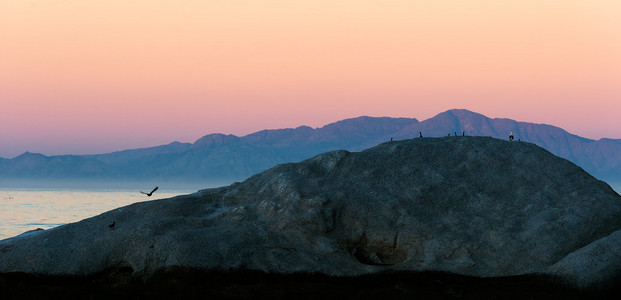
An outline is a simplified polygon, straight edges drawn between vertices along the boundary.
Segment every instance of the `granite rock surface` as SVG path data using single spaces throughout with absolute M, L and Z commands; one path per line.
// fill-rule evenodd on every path
M 137 203 L 110 211 L 94 217 L 48 230 L 37 231 L 0 241 L 0 272 L 21 272 L 43 274 L 91 274 L 110 267 L 131 268 L 136 276 L 147 276 L 168 266 L 226 270 L 245 269 L 279 273 L 314 272 L 337 276 L 353 276 L 388 270 L 439 271 L 486 277 L 539 273 L 557 275 L 578 286 L 586 287 L 601 284 L 621 274 L 621 198 L 606 183 L 596 179 L 572 163 L 530 143 L 505 141 L 486 137 L 446 137 L 442 138 L 422 138 L 384 143 L 361 152 L 334 151 L 319 155 L 299 163 L 283 164 L 253 176 L 243 182 L 168 199 Z

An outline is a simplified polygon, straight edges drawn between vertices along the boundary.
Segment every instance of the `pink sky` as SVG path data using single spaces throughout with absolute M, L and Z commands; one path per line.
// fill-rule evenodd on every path
M 192 142 L 205 134 L 217 132 L 244 135 L 261 129 L 306 126 L 315 127 L 346 118 L 368 115 L 425 119 L 450 108 L 465 108 L 492 117 L 504 117 L 521 121 L 551 124 L 588 138 L 621 138 L 621 1 L 603 0 L 547 0 L 325 1 L 226 0 L 196 1 L 11 1 L 0 1 L 0 157 L 12 157 L 25 151 L 40 152 L 47 155 L 100 153 L 130 148 L 153 146 L 173 141 Z

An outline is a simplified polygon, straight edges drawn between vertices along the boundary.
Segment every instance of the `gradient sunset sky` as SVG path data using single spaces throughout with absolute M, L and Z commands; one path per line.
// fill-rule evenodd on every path
M 86 0 L 46 1 L 6 0 L 0 2 L 0 157 L 13 157 L 27 150 L 48 155 L 98 153 L 164 144 L 174 141 L 192 142 L 208 133 L 246 134 L 263 129 L 321 125 L 360 115 L 427 118 L 451 108 L 465 108 L 492 117 L 510 118 L 521 121 L 551 124 L 588 138 L 621 138 L 621 0 L 530 0 L 322 1 L 228 0 L 190 1 Z

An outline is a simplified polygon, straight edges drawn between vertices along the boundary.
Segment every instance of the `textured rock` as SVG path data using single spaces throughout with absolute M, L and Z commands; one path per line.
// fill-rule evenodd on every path
M 621 228 L 621 198 L 605 183 L 594 178 L 567 160 L 555 156 L 534 144 L 481 137 L 446 137 L 417 139 L 386 143 L 361 152 L 336 151 L 323 154 L 300 163 L 280 165 L 256 175 L 241 183 L 168 199 L 133 204 L 72 224 L 0 241 L 0 272 L 17 271 L 50 274 L 90 274 L 110 267 L 131 267 L 137 276 L 147 276 L 159 269 L 176 266 L 211 269 L 248 269 L 282 273 L 303 272 L 318 272 L 330 275 L 356 275 L 387 270 L 432 270 L 487 277 L 537 273 L 559 274 L 575 284 L 585 287 L 604 282 L 619 274 L 619 232 Z M 576 276 L 595 261 L 608 273 L 602 276 Z M 602 252 L 616 252 L 607 259 Z M 117 224 L 113 229 L 107 228 L 114 220 Z
M 598 287 L 606 286 L 610 284 L 614 284 L 616 279 L 618 281 L 621 274 L 621 229 L 610 235 L 600 239 L 578 250 L 571 253 L 550 268 L 547 273 L 558 275 L 564 278 L 578 286 L 584 288 L 594 284 Z

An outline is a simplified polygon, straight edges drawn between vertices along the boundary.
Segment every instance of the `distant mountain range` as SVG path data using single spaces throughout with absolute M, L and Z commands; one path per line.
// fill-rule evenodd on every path
M 415 118 L 361 117 L 339 121 L 316 129 L 306 126 L 286 129 L 264 130 L 241 137 L 221 134 L 209 134 L 192 143 L 174 142 L 166 145 L 94 155 L 71 155 L 49 156 L 27 152 L 12 159 L 0 159 L 0 183 L 24 180 L 69 180 L 152 181 L 187 182 L 229 182 L 242 180 L 252 175 L 281 163 L 297 162 L 327 151 L 340 149 L 359 151 L 390 140 L 418 138 L 420 132 L 426 137 L 437 137 L 464 133 L 471 136 L 488 136 L 506 140 L 512 131 L 516 140 L 534 143 L 561 157 L 572 161 L 597 178 L 607 181 L 621 181 L 621 140 L 605 139 L 593 140 L 573 135 L 560 128 L 549 125 L 528 123 L 499 118 L 494 119 L 466 110 L 456 109 L 440 113 L 434 117 L 420 122 Z

